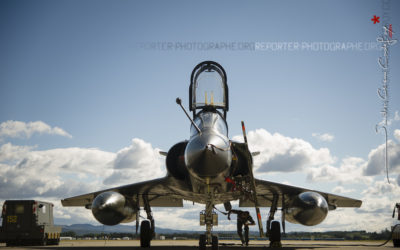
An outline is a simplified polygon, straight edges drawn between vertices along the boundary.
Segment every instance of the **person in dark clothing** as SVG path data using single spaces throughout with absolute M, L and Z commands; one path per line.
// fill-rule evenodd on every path
M 240 238 L 243 245 L 246 244 L 247 247 L 249 240 L 249 225 L 255 225 L 255 223 L 253 219 L 250 215 L 248 211 L 234 210 L 230 210 L 228 214 L 228 218 L 230 221 L 230 214 L 232 213 L 237 214 L 237 232 Z M 242 229 L 242 228 L 244 224 L 245 238 L 243 238 Z

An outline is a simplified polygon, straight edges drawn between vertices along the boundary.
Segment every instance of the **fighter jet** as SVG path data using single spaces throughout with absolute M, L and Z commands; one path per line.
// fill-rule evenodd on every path
M 155 224 L 151 207 L 183 207 L 183 200 L 191 201 L 195 203 L 205 204 L 205 209 L 200 212 L 200 224 L 206 227 L 205 234 L 200 235 L 199 242 L 199 249 L 205 249 L 207 245 L 211 245 L 212 249 L 218 249 L 218 236 L 212 234 L 212 227 L 218 225 L 218 218 L 215 205 L 224 204 L 225 210 L 229 212 L 232 207 L 230 202 L 239 200 L 239 207 L 255 207 L 260 235 L 264 237 L 260 207 L 271 207 L 266 224 L 266 231 L 271 243 L 280 242 L 281 228 L 279 221 L 273 221 L 275 213 L 279 208 L 282 212 L 282 227 L 285 231 L 285 220 L 307 226 L 313 226 L 322 222 L 330 210 L 334 210 L 338 207 L 360 207 L 362 202 L 358 200 L 304 188 L 281 184 L 254 178 L 253 173 L 253 157 L 257 156 L 260 152 L 250 152 L 247 141 L 245 126 L 242 121 L 242 127 L 244 142 L 236 142 L 229 139 L 226 119 L 229 108 L 227 77 L 225 70 L 221 65 L 213 61 L 205 61 L 198 64 L 192 71 L 189 90 L 189 109 L 192 113 L 192 118 L 182 105 L 181 99 L 177 98 L 176 102 L 183 110 L 190 121 L 190 139 L 179 142 L 171 147 L 168 152 L 160 152 L 166 159 L 167 176 L 161 178 L 108 189 L 64 199 L 61 201 L 63 206 L 81 206 L 91 210 L 96 220 L 105 225 L 113 225 L 135 221 L 138 229 L 141 209 L 146 212 L 147 219 L 141 221 L 140 228 L 140 241 L 142 247 L 149 247 L 155 231 Z

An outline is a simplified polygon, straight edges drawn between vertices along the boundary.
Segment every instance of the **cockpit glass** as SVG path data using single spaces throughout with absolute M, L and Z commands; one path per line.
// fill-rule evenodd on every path
M 225 88 L 223 80 L 221 75 L 216 71 L 212 68 L 208 68 L 198 74 L 195 80 L 194 89 L 192 89 L 193 93 L 193 101 L 192 106 L 198 108 L 208 106 L 212 106 L 222 108 L 226 106 Z

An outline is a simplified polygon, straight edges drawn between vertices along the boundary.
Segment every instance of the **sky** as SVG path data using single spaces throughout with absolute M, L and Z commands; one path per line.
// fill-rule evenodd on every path
M 0 206 L 6 199 L 38 199 L 55 203 L 55 221 L 60 224 L 97 223 L 89 210 L 82 208 L 63 208 L 59 200 L 71 196 L 165 176 L 165 160 L 157 151 L 166 151 L 176 143 L 189 138 L 189 122 L 174 100 L 179 96 L 187 108 L 191 70 L 203 60 L 213 60 L 222 65 L 227 73 L 230 108 L 227 117 L 230 138 L 242 141 L 240 121 L 245 121 L 251 150 L 262 152 L 255 159 L 254 171 L 257 178 L 338 194 L 363 200 L 362 208 L 342 208 L 330 212 L 324 222 L 316 226 L 308 227 L 287 223 L 287 231 L 365 230 L 380 231 L 394 224 L 391 215 L 395 202 L 400 202 L 400 89 L 400 45 L 393 41 L 398 38 L 400 2 L 387 0 L 317 1 L 201 1 L 132 1 L 122 0 L 46 1 L 2 0 L 0 5 Z M 198 214 L 205 206 L 186 202 L 183 209 L 157 208 L 154 214 L 158 227 L 171 228 L 171 214 L 175 214 L 173 229 L 204 230 L 198 224 Z M 386 179 L 385 164 L 385 136 L 381 126 L 384 101 L 377 95 L 378 88 L 382 89 L 385 71 L 387 73 L 388 99 L 387 127 L 390 184 Z M 392 25 L 392 41 L 385 52 L 378 37 L 389 37 L 384 32 L 383 25 Z M 221 215 L 218 230 L 235 230 L 235 223 Z M 378 63 L 380 58 L 388 60 L 388 69 L 384 70 Z M 380 17 L 378 24 L 373 22 L 374 15 Z M 264 221 L 269 210 L 263 209 Z

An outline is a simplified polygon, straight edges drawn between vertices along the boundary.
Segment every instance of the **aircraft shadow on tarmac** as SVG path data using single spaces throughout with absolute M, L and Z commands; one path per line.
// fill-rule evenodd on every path
M 118 246 L 100 247 L 96 246 L 88 246 L 86 247 L 44 247 L 46 248 L 40 247 L 28 247 L 25 249 L 69 249 L 73 250 L 94 249 L 98 250 L 115 249 L 121 250 L 126 249 L 147 249 L 145 248 L 138 247 Z M 195 246 L 155 246 L 157 247 L 152 247 L 148 249 L 155 250 L 184 250 L 188 249 L 192 250 L 196 250 L 199 248 Z M 267 246 L 251 246 L 247 247 L 237 246 L 221 246 L 220 245 L 219 250 L 244 249 L 252 249 L 250 250 L 257 249 L 276 249 L 274 248 L 270 248 Z M 287 247 L 283 246 L 282 248 L 275 248 L 278 249 L 313 249 L 313 247 Z

